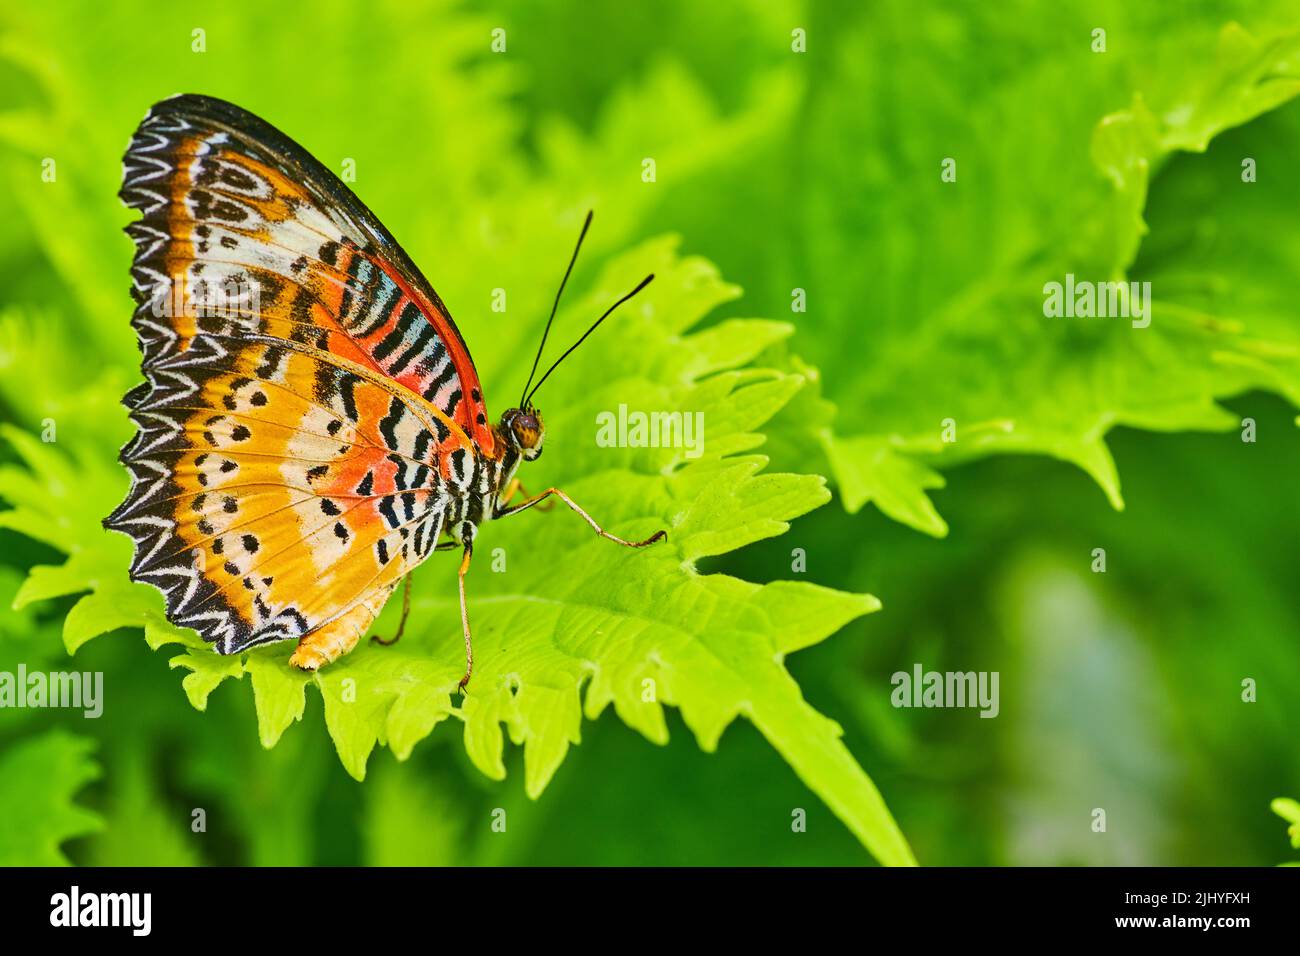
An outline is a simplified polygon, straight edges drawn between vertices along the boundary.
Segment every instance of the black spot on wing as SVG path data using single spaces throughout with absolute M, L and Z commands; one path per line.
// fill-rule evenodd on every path
M 394 464 L 395 468 L 393 479 L 395 487 L 399 490 L 406 490 L 409 486 L 405 466 L 406 462 L 402 456 L 395 454 L 388 455 L 388 460 Z
M 413 302 L 408 301 L 399 316 L 395 326 L 376 346 L 372 354 L 374 359 L 378 362 L 383 362 L 402 345 L 411 326 L 418 320 L 424 320 L 418 308 Z
M 259 378 L 265 380 L 273 380 L 279 375 L 280 369 L 286 355 L 286 350 L 278 347 L 268 347 L 264 353 L 262 362 L 255 372 Z
M 354 423 L 358 421 L 359 414 L 355 398 L 355 390 L 357 378 L 351 374 L 344 373 L 340 378 L 339 387 L 339 392 L 345 415 Z
M 390 402 L 390 407 L 388 412 L 381 420 L 379 424 L 379 430 L 389 449 L 396 449 L 397 443 L 396 428 L 406 410 L 405 406 L 398 398 L 393 398 Z
M 385 496 L 379 501 L 378 510 L 390 529 L 397 528 L 401 523 L 394 506 L 394 500 L 392 496 Z
M 431 324 L 426 324 L 411 344 L 394 362 L 388 369 L 388 374 L 396 376 L 404 371 L 411 363 L 436 337 L 436 332 Z
M 362 326 L 359 321 L 357 327 L 351 330 L 353 335 L 358 338 L 364 338 L 370 336 L 385 324 L 402 296 L 399 287 L 387 275 L 381 272 L 379 278 L 382 288 L 366 314 L 371 319 Z
M 454 366 L 449 357 L 439 375 L 427 385 L 423 393 L 423 397 L 428 401 L 433 401 L 438 392 L 450 381 L 455 374 Z

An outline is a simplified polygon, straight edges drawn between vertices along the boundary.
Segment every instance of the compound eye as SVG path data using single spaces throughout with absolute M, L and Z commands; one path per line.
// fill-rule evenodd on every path
M 539 438 L 540 424 L 535 416 L 530 414 L 522 414 L 514 419 L 512 423 L 512 431 L 521 448 L 530 449 L 535 446 Z

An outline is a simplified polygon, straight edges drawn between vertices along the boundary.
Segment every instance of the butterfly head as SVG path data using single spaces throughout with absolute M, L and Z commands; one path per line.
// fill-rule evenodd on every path
M 502 416 L 500 430 L 519 451 L 523 458 L 528 461 L 536 460 L 542 452 L 545 434 L 545 428 L 540 414 L 531 404 L 525 407 L 509 409 Z

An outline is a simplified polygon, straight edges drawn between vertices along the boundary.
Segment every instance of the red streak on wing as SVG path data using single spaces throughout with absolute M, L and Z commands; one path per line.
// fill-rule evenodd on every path
M 471 357 L 458 332 L 450 322 L 445 312 L 431 301 L 417 288 L 413 286 L 388 262 L 380 258 L 371 259 L 393 280 L 404 297 L 412 301 L 434 327 L 449 355 L 461 384 L 462 397 L 452 418 L 485 454 L 491 456 L 494 452 L 494 439 L 482 394 L 482 387 Z M 396 376 L 397 382 L 418 395 L 422 393 L 422 385 L 417 370 L 413 368 Z M 400 301 L 393 309 L 391 319 L 371 337 L 382 337 L 395 323 L 401 309 Z M 453 449 L 460 444 L 453 439 L 449 443 Z M 483 415 L 483 424 L 478 423 L 478 415 Z M 475 402 L 473 392 L 480 396 Z

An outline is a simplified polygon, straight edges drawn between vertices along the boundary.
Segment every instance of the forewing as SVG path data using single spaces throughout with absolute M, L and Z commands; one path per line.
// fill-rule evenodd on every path
M 438 407 L 489 455 L 494 444 L 476 371 L 468 351 L 444 304 L 390 233 L 339 179 L 284 134 L 232 103 L 186 94 L 157 103 L 138 127 L 124 159 L 123 201 L 145 215 L 126 229 L 138 246 L 132 271 L 137 304 L 135 322 L 146 365 L 188 349 L 196 334 L 257 335 L 310 344 L 370 368 Z

